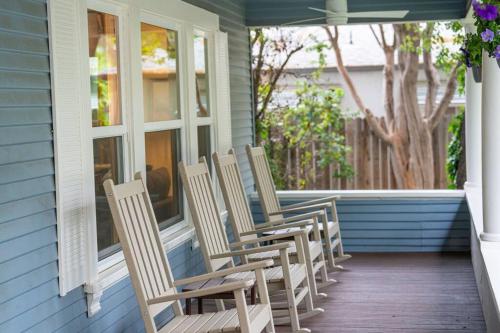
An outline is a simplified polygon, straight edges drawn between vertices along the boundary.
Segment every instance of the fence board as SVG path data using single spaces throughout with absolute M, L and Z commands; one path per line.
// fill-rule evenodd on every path
M 318 163 L 317 152 L 321 147 L 319 143 L 311 142 L 305 148 L 289 147 L 284 155 L 286 160 L 285 176 L 288 189 L 304 189 L 310 190 L 321 189 L 340 189 L 344 190 L 359 189 L 398 189 L 391 164 L 391 147 L 384 142 L 373 133 L 364 118 L 357 118 L 344 121 L 342 134 L 345 138 L 345 144 L 352 149 L 345 158 L 353 168 L 355 175 L 348 179 L 340 179 L 334 176 L 339 172 L 340 168 L 338 164 L 334 163 L 325 168 L 320 168 Z M 451 107 L 441 123 L 433 132 L 434 143 L 433 154 L 435 169 L 435 189 L 447 188 L 448 182 L 446 171 L 447 148 L 450 138 L 447 127 L 457 111 Z M 311 163 L 307 166 L 300 165 L 300 156 L 306 151 L 311 152 L 313 157 Z M 281 140 L 283 134 L 280 130 L 276 130 L 272 132 L 277 141 Z M 308 179 L 307 186 L 303 188 L 298 179 Z M 381 117 L 380 121 L 385 121 Z

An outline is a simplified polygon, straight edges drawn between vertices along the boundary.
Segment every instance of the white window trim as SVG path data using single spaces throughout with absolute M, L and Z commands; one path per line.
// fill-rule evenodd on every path
M 139 124 L 140 128 L 135 127 L 136 133 L 134 140 L 143 133 L 178 129 L 180 133 L 181 145 L 181 160 L 193 162 L 197 160 L 197 144 L 196 129 L 198 125 L 196 114 L 193 120 L 192 89 L 188 89 L 195 81 L 191 82 L 192 77 L 191 66 L 194 57 L 191 45 L 187 43 L 189 34 L 193 31 L 194 22 L 190 23 L 174 18 L 168 15 L 162 15 L 147 9 L 140 10 L 136 8 L 135 15 L 138 19 L 137 24 L 143 22 L 164 28 L 178 31 L 178 66 L 180 119 L 154 122 L 144 122 L 142 77 L 142 71 L 141 67 L 137 73 L 132 69 L 131 77 L 135 78 L 136 86 L 130 96 L 142 107 L 134 109 L 134 114 L 129 118 L 140 119 Z M 109 257 L 97 262 L 96 289 L 103 290 L 112 286 L 128 274 L 124 259 L 123 252 L 119 251 Z M 171 226 L 160 231 L 160 236 L 167 252 L 185 242 L 192 241 L 195 247 L 197 243 L 193 226 L 187 205 L 183 205 L 183 219 Z M 136 154 L 133 154 L 136 161 L 140 158 L 142 167 L 135 166 L 136 169 L 145 170 L 145 150 L 137 147 L 144 147 L 144 142 L 129 145 L 135 148 Z M 218 29 L 218 16 L 210 14 L 213 18 L 213 26 L 202 29 L 204 31 L 213 31 Z M 202 120 L 202 124 L 209 124 L 213 126 L 212 133 L 217 129 L 212 116 Z M 121 51 L 137 54 L 139 50 L 134 50 L 132 46 L 130 49 Z M 209 96 L 210 104 L 217 96 Z M 109 2 L 106 0 L 90 0 L 94 2 Z M 213 67 L 212 60 L 208 62 L 210 67 Z M 215 143 L 212 141 L 212 148 L 215 149 Z M 129 172 L 127 179 L 133 176 Z M 133 25 L 130 19 L 129 26 Z M 213 81 L 212 75 L 209 82 Z M 194 132 L 194 137 L 189 134 Z M 215 108 L 211 104 L 211 110 Z M 96 240 L 96 234 L 92 237 Z M 211 45 L 213 50 L 213 41 Z
M 190 164 L 197 160 L 197 126 L 210 124 L 212 152 L 218 148 L 217 104 L 215 61 L 217 53 L 215 49 L 215 34 L 219 32 L 219 19 L 217 15 L 179 0 L 49 0 L 49 25 L 51 40 L 57 41 L 50 47 L 56 56 L 51 60 L 56 84 L 53 82 L 54 114 L 61 115 L 68 109 L 80 110 L 81 143 L 86 143 L 82 148 L 82 162 L 84 173 L 79 217 L 87 239 L 80 241 L 85 251 L 81 258 L 85 273 L 84 281 L 90 316 L 100 310 L 100 298 L 104 289 L 113 285 L 127 275 L 125 262 L 121 251 L 98 262 L 95 214 L 95 197 L 93 174 L 93 154 L 92 139 L 97 138 L 119 136 L 123 138 L 124 162 L 124 181 L 131 180 L 135 171 L 145 171 L 144 133 L 154 131 L 180 128 L 181 134 L 181 158 Z M 140 61 L 131 61 L 140 57 L 140 21 L 178 30 L 179 59 L 180 120 L 152 123 L 144 123 L 142 93 L 142 72 Z M 97 128 L 91 127 L 89 70 L 88 65 L 87 8 L 119 16 L 120 60 L 120 81 L 122 125 Z M 190 74 L 190 63 L 194 64 L 194 54 L 189 34 L 196 30 L 206 31 L 209 41 L 209 53 L 208 57 L 210 117 L 198 118 L 194 113 L 193 102 L 196 98 L 191 85 L 195 76 Z M 197 246 L 195 234 L 186 205 L 184 205 L 184 219 L 161 231 L 161 236 L 167 252 L 188 240 Z M 61 273 L 64 263 L 60 259 L 60 294 L 64 295 L 82 281 Z M 68 72 L 68 64 L 64 62 L 70 58 L 79 66 L 72 65 L 72 80 L 62 76 Z M 63 163 L 58 163 L 56 158 L 56 182 L 64 182 L 64 173 L 58 174 L 57 170 L 63 170 Z M 58 214 L 58 238 L 64 228 L 66 215 Z M 59 101 L 71 94 L 60 93 L 64 90 L 81 91 L 88 93 L 76 93 L 72 100 Z M 61 199 L 66 193 L 59 191 L 60 187 L 57 183 L 58 208 L 65 202 Z M 72 38 L 68 39 L 65 34 L 71 28 Z M 57 132 L 55 148 L 60 148 L 62 139 L 57 143 Z M 69 51 L 64 50 L 69 42 L 71 47 Z M 164 22 L 170 22 L 173 27 L 165 26 Z M 222 216 L 227 219 L 227 211 Z M 60 246 L 60 254 L 64 249 Z

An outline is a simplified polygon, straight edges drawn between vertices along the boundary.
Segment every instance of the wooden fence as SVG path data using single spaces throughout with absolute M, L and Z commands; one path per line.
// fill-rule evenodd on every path
M 390 160 L 391 156 L 391 148 L 375 135 L 370 129 L 365 119 L 357 118 L 345 122 L 344 134 L 347 145 L 352 148 L 347 158 L 354 171 L 354 176 L 349 179 L 342 179 L 334 177 L 338 170 L 338 166 L 333 164 L 326 168 L 320 169 L 316 160 L 317 156 L 315 152 L 317 150 L 316 143 L 312 142 L 306 149 L 310 150 L 312 154 L 312 160 L 309 166 L 300 166 L 299 155 L 304 152 L 297 148 L 291 148 L 286 150 L 286 166 L 285 171 L 286 187 L 291 190 L 295 189 L 324 190 L 330 189 L 335 190 L 342 189 L 348 190 L 355 189 L 359 190 L 368 189 L 397 189 Z M 448 127 L 450 121 L 456 113 L 456 108 L 450 108 L 440 125 L 436 128 L 433 134 L 434 138 L 435 184 L 435 189 L 446 189 L 448 185 L 446 170 L 447 148 L 450 138 Z M 296 179 L 305 179 L 309 178 L 305 185 L 299 183 Z M 272 136 L 280 135 L 277 131 Z

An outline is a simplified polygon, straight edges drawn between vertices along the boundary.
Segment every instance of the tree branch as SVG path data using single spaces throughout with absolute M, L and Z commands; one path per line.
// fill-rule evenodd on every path
M 383 46 L 382 43 L 378 37 L 372 25 L 369 25 L 369 27 L 374 37 L 377 42 L 377 43 L 383 50 Z
M 269 90 L 262 103 L 262 110 L 266 110 L 270 102 L 277 83 L 284 71 L 284 70 L 292 56 L 304 48 L 304 45 L 299 45 L 288 53 L 286 58 L 284 62 L 280 65 L 278 69 L 272 73 L 272 77 L 270 81 L 270 86 Z
M 344 64 L 338 41 L 339 34 L 337 26 L 334 27 L 335 32 L 334 36 L 329 28 L 330 27 L 324 27 L 331 44 L 336 56 L 337 64 L 338 69 L 342 76 L 345 82 L 350 93 L 359 109 L 362 111 L 366 118 L 367 122 L 372 130 L 377 136 L 388 144 L 392 144 L 392 137 L 391 133 L 384 129 L 373 114 L 364 104 L 361 98 L 358 93 L 356 88 Z
M 386 41 L 385 34 L 385 32 L 382 24 L 377 25 L 379 26 L 379 30 L 381 35 L 382 42 L 383 48 L 384 46 L 384 51 L 388 46 L 389 48 L 389 46 Z
M 255 44 L 260 40 L 259 49 L 256 57 L 257 61 L 253 73 L 253 95 L 255 111 L 255 118 L 260 120 L 263 116 L 263 109 L 258 107 L 259 97 L 259 88 L 261 84 L 262 71 L 264 64 L 264 56 L 265 42 L 263 34 L 262 29 L 256 29 L 254 38 L 252 40 L 252 49 Z
M 440 81 L 439 75 L 433 63 L 432 56 L 430 48 L 426 48 L 424 44 L 423 49 L 423 57 L 424 71 L 426 76 L 427 82 L 427 87 L 425 107 L 425 116 L 428 117 L 431 115 L 435 107 L 438 89 L 439 89 Z M 434 23 L 428 23 L 426 27 L 423 32 L 422 36 L 424 40 L 423 42 L 427 45 L 426 40 L 432 39 L 432 35 L 434 31 Z
M 435 129 L 438 125 L 442 119 L 448 108 L 454 96 L 457 86 L 457 71 L 460 64 L 455 64 L 455 66 L 453 67 L 446 85 L 445 92 L 438 106 L 434 111 L 430 117 L 428 121 L 431 130 Z

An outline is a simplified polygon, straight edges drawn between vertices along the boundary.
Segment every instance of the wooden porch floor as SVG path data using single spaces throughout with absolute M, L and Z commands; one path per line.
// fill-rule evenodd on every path
M 325 309 L 325 313 L 302 322 L 303 327 L 309 328 L 314 332 L 368 332 L 413 332 L 417 333 L 434 332 L 487 332 L 475 283 L 470 255 L 462 253 L 456 254 L 423 253 L 413 254 L 354 254 L 352 259 L 344 263 L 346 271 L 330 274 L 340 282 L 324 290 L 330 294 L 328 298 L 317 304 Z M 287 332 L 290 328 L 282 326 L 277 328 L 277 332 Z

